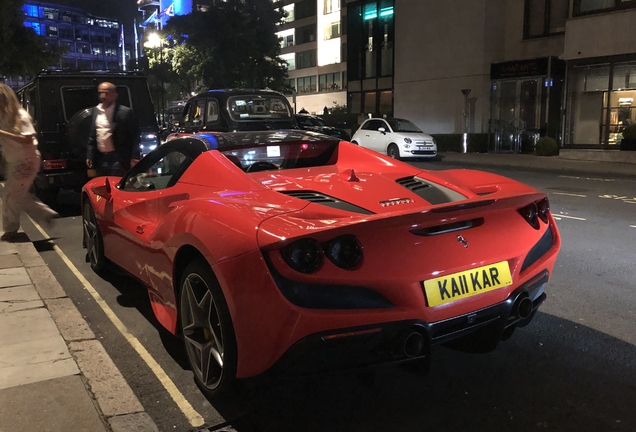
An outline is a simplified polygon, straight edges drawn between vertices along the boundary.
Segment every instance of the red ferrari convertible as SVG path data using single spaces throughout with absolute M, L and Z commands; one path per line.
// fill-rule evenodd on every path
M 111 262 L 145 283 L 157 321 L 171 332 L 182 336 L 197 384 L 211 397 L 229 390 L 236 380 L 266 373 L 294 374 L 388 363 L 403 363 L 424 372 L 431 345 L 443 343 L 486 352 L 511 335 L 515 328 L 529 323 L 546 297 L 545 290 L 560 247 L 560 237 L 545 194 L 520 182 L 489 173 L 470 170 L 426 171 L 334 138 L 302 130 L 189 135 L 171 140 L 145 156 L 124 178 L 99 177 L 84 185 L 82 196 L 84 240 L 90 265 L 97 271 Z

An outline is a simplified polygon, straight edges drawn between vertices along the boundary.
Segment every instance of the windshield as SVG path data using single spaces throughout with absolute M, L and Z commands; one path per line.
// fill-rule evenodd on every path
M 248 173 L 252 172 L 314 167 L 334 164 L 335 151 L 338 145 L 338 141 L 328 140 L 330 141 L 303 141 L 280 143 L 271 143 L 249 146 L 238 146 L 222 151 L 225 156 L 236 165 Z
M 388 122 L 394 132 L 404 132 L 423 133 L 416 125 L 411 122 L 407 120 L 399 119 L 389 119 Z
M 258 119 L 287 120 L 291 120 L 292 116 L 288 102 L 279 97 L 274 96 L 252 95 L 236 96 L 228 98 L 228 108 L 231 118 L 236 121 Z

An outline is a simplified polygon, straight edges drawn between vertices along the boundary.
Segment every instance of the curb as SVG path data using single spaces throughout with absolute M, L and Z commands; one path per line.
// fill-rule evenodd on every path
M 40 297 L 51 316 L 67 346 L 70 353 L 78 367 L 85 387 L 106 427 L 113 432 L 158 432 L 157 426 L 146 412 L 123 376 L 76 307 L 64 290 L 31 242 L 13 243 L 19 258 Z

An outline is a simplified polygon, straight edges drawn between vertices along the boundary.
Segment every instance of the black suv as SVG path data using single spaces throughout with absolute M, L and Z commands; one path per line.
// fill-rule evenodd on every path
M 90 108 L 98 104 L 97 85 L 106 81 L 115 84 L 118 94 L 118 103 L 131 107 L 139 124 L 142 152 L 145 153 L 159 145 L 158 126 L 146 78 L 141 72 L 117 72 L 95 71 L 76 72 L 64 71 L 44 71 L 36 76 L 23 87 L 16 92 L 21 103 L 33 118 L 38 135 L 38 147 L 42 157 L 42 167 L 35 181 L 35 192 L 46 202 L 54 202 L 60 188 L 79 190 L 88 179 L 86 163 L 86 149 L 91 126 Z
M 224 132 L 231 131 L 254 131 L 272 129 L 296 129 L 296 123 L 291 105 L 284 95 L 276 91 L 251 89 L 228 89 L 224 90 L 210 90 L 193 97 L 188 101 L 183 111 L 182 119 L 178 126 L 180 132 L 192 133 L 210 131 Z

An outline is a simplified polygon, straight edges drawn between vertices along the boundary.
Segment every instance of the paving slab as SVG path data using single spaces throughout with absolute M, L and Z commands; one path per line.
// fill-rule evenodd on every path
M 35 289 L 32 285 L 25 285 L 16 287 L 0 289 L 0 313 L 14 312 L 22 310 L 32 309 L 45 306 Z
M 50 299 L 67 297 L 65 292 L 47 265 L 42 266 L 36 266 L 27 268 L 27 272 L 42 299 Z
M 47 307 L 63 337 L 67 341 L 76 341 L 90 339 L 94 339 L 95 335 L 79 312 L 70 298 L 62 298 L 58 299 L 50 299 L 45 301 Z
M 106 432 L 107 428 L 102 421 L 93 402 L 87 395 L 84 385 L 79 376 L 71 376 L 0 390 L 0 432 L 25 432 L 29 431 L 50 432 Z M 72 406 L 72 415 L 60 415 L 60 413 L 71 413 L 68 408 Z
M 31 285 L 31 280 L 28 275 L 25 269 L 21 267 L 11 268 L 0 269 L 0 288 L 12 287 L 16 286 L 25 285 Z
M 0 269 L 19 267 L 23 266 L 20 260 L 18 255 L 14 253 L 10 253 L 12 254 L 8 254 L 0 255 Z
M 87 381 L 88 385 L 96 400 L 101 410 L 106 417 L 136 413 L 145 411 L 143 407 L 99 341 L 95 340 L 78 342 L 70 342 L 69 348 Z
M 32 341 L 37 341 L 48 338 L 57 337 L 61 337 L 58 329 L 51 317 L 48 311 L 44 307 L 36 309 L 0 314 L 0 347 L 2 349 L 10 345 Z
M 17 253 L 17 248 L 16 248 L 14 243 L 0 241 L 0 255 L 14 254 Z M 1 222 L 0 225 L 0 231 L 2 231 L 1 228 Z
M 109 424 L 113 432 L 158 432 L 158 428 L 147 413 L 143 412 L 144 413 L 139 413 L 120 416 L 113 417 L 109 419 Z

